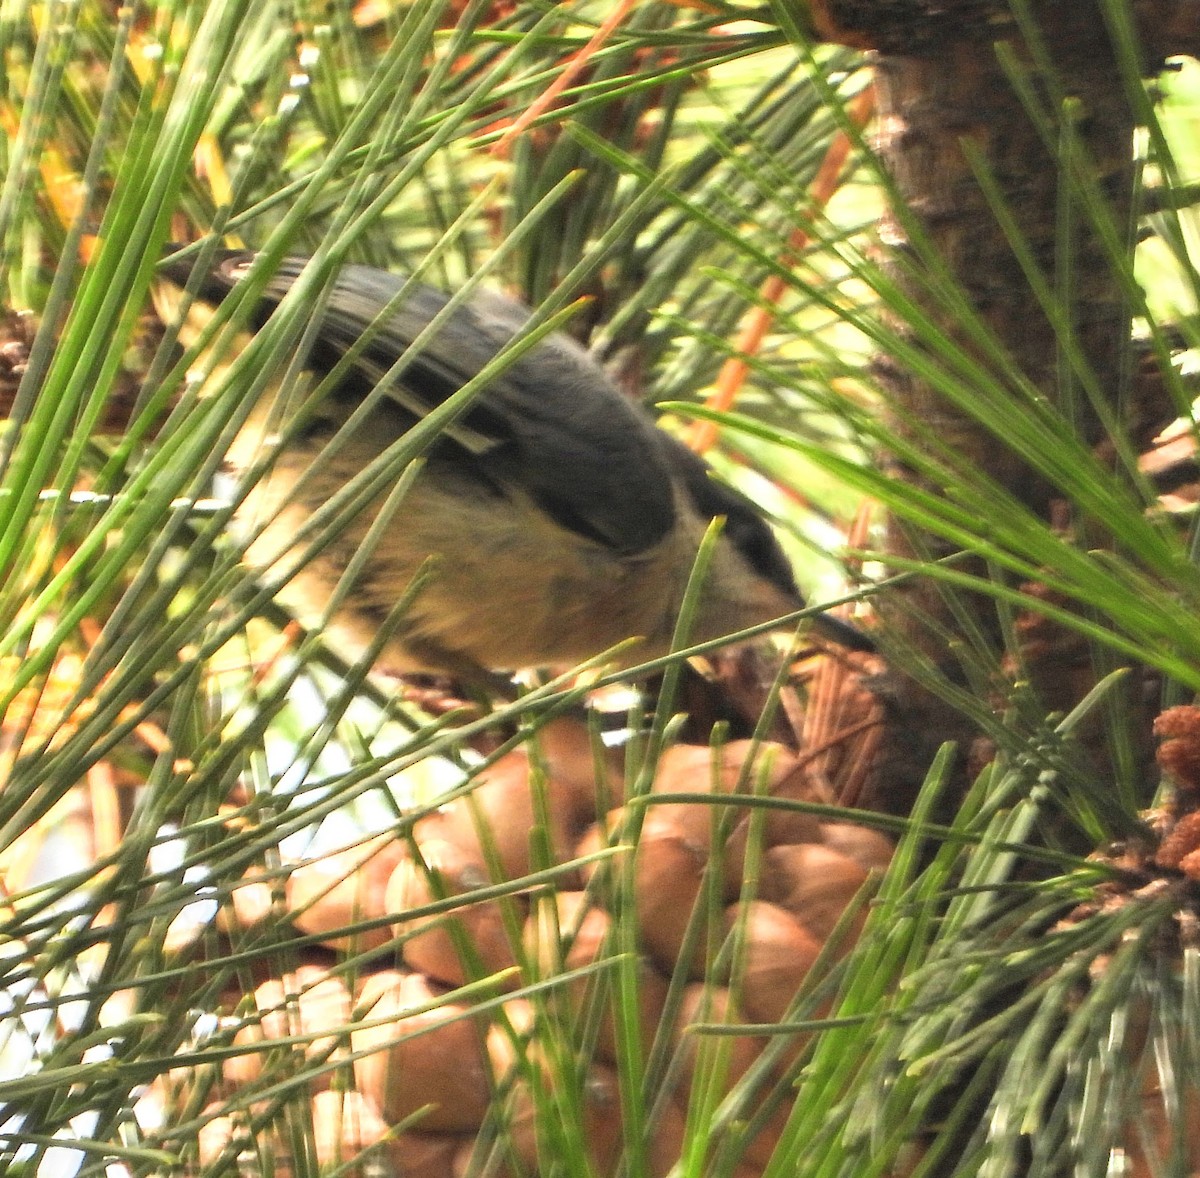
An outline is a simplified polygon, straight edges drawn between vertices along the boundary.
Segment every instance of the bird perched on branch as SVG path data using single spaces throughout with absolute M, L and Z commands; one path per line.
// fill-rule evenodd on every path
M 769 527 L 748 499 L 716 480 L 707 464 L 625 399 L 582 346 L 554 332 L 511 360 L 424 450 L 423 463 L 330 619 L 335 639 L 363 651 L 424 568 L 429 570 L 376 663 L 390 671 L 439 670 L 473 679 L 490 670 L 574 664 L 635 636 L 627 663 L 667 652 L 702 539 L 714 516 L 725 521 L 703 579 L 690 643 L 715 639 L 804 607 L 787 562 Z M 343 363 L 336 382 L 298 412 L 281 406 L 278 381 L 256 399 L 228 453 L 227 464 L 239 475 L 270 452 L 272 463 L 238 510 L 244 525 L 261 524 L 245 551 L 251 565 L 269 569 L 310 543 L 298 539 L 307 520 L 428 413 L 482 372 L 528 325 L 529 309 L 493 292 L 479 291 L 444 316 L 433 334 L 412 345 L 447 306 L 448 296 L 403 277 L 362 265 L 343 265 L 318 300 L 304 363 L 318 381 Z M 179 336 L 188 346 L 206 316 L 247 277 L 256 254 L 221 250 L 202 274 L 194 274 L 195 256 L 171 255 L 161 267 L 155 306 L 168 323 L 188 307 L 183 287 L 196 298 Z M 354 515 L 339 522 L 279 595 L 310 626 L 328 605 L 338 581 L 366 542 L 387 488 Z M 308 260 L 288 257 L 269 278 L 249 314 L 249 326 L 260 330 L 300 276 Z M 872 648 L 864 633 L 823 614 L 813 620 L 822 635 L 855 650 Z M 382 390 L 370 411 L 353 416 L 376 387 Z

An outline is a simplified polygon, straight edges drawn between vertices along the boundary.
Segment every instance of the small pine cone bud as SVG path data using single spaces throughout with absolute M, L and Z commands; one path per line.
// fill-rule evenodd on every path
M 1179 863 L 1179 870 L 1188 878 L 1194 881 L 1200 882 L 1200 850 L 1195 850 L 1184 856 Z
M 1155 856 L 1155 863 L 1159 868 L 1182 870 L 1191 875 L 1183 866 L 1185 859 L 1196 858 L 1200 848 L 1200 811 L 1194 811 L 1180 818 L 1173 828 L 1164 838 Z M 1199 860 L 1194 866 L 1200 866 Z
M 1170 775 L 1180 789 L 1192 793 L 1200 792 L 1200 708 L 1189 705 L 1181 705 L 1166 710 L 1156 718 L 1153 728 L 1155 735 L 1163 739 L 1159 747 L 1156 758 L 1160 767 Z

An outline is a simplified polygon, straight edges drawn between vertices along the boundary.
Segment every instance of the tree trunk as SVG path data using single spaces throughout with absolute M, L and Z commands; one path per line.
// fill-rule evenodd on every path
M 875 50 L 881 153 L 916 232 L 911 239 L 895 212 L 881 228 L 893 251 L 892 277 L 958 349 L 979 352 L 961 318 L 940 305 L 927 286 L 917 236 L 930 246 L 1005 352 L 1047 399 L 1074 420 L 1080 437 L 1093 446 L 1102 442 L 1098 416 L 1080 391 L 1063 382 L 1060 346 L 976 177 L 966 144 L 990 176 L 1047 284 L 1053 287 L 1068 258 L 1070 311 L 1078 345 L 1096 374 L 1104 397 L 1113 406 L 1128 363 L 1130 316 L 1102 246 L 1065 179 L 1062 140 L 1047 141 L 1006 72 L 1006 60 L 1055 127 L 1068 126 L 1119 227 L 1132 225 L 1134 123 L 1099 3 L 1050 1 L 1028 5 L 1036 33 L 1028 42 L 1008 2 L 893 0 L 820 0 L 811 13 L 821 36 Z M 899 362 L 881 355 L 876 364 L 879 381 L 895 409 L 893 427 L 903 438 L 915 436 L 905 420 L 916 420 L 1046 520 L 1055 515 L 1056 490 L 994 436 Z M 949 738 L 968 746 L 976 734 L 965 718 L 894 671 L 876 685 L 888 714 L 887 731 L 867 801 L 879 808 L 907 812 L 936 746 Z M 938 632 L 960 628 L 939 585 L 925 579 L 911 581 L 880 603 L 889 629 L 914 645 L 952 684 L 963 679 Z M 1182 45 L 1194 40 L 1194 4 L 1169 2 L 1140 5 L 1137 16 L 1156 34 L 1147 70 L 1157 68 L 1173 37 Z M 1068 706 L 1080 694 L 1078 668 L 1064 667 L 1060 649 L 1051 669 L 1031 671 L 1048 708 Z M 886 549 L 897 556 L 945 556 L 944 543 L 890 519 Z M 994 606 L 981 597 L 969 603 L 980 632 L 1000 641 Z M 896 479 L 920 481 L 912 469 L 894 464 Z M 1090 652 L 1079 642 L 1074 648 L 1090 674 Z

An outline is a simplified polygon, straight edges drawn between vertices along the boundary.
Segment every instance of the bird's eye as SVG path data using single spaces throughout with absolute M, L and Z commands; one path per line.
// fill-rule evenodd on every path
M 726 532 L 730 541 L 755 573 L 767 580 L 790 590 L 794 583 L 790 567 L 774 536 L 763 521 L 748 512 L 729 510 L 726 519 Z
M 734 539 L 737 546 L 755 570 L 761 573 L 768 571 L 774 551 L 774 545 L 758 527 L 748 526 L 747 521 L 741 521 L 741 525 L 733 527 Z

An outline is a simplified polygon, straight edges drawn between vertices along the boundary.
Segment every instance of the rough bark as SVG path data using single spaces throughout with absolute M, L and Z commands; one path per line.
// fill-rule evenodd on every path
M 1064 247 L 1058 217 L 1065 186 L 1056 143 L 1045 143 L 1001 64 L 996 45 L 1001 42 L 1045 107 L 1058 111 L 1051 96 L 1062 92 L 1074 102 L 1073 130 L 1119 224 L 1129 224 L 1133 186 L 1133 124 L 1100 6 L 1093 2 L 1032 1 L 1041 49 L 1053 63 L 1050 77 L 1038 71 L 1036 50 L 1025 43 L 1007 0 L 818 0 L 811 9 L 820 36 L 875 50 L 881 152 L 908 212 L 1015 364 L 1052 403 L 1060 404 L 1059 355 L 1053 327 L 1041 313 L 963 148 L 970 143 L 1004 196 L 1043 275 L 1051 282 Z M 903 435 L 906 416 L 920 421 L 1013 495 L 1048 520 L 1054 511 L 1055 489 L 996 438 L 902 365 L 882 355 L 876 364 L 879 381 L 898 410 L 894 427 Z M 938 744 L 949 738 L 970 749 L 977 734 L 954 710 L 890 671 L 876 686 L 890 719 L 868 803 L 896 811 L 906 811 Z M 1077 339 L 1114 404 L 1129 345 L 1129 316 L 1104 251 L 1082 215 L 1077 215 L 1071 248 L 1073 316 Z M 928 580 L 908 584 L 882 606 L 888 626 L 920 648 L 952 681 L 959 677 L 937 629 L 959 627 L 940 589 Z M 1142 0 L 1136 14 L 1150 32 L 1145 69 L 1196 43 L 1196 0 Z M 957 347 L 972 350 L 969 333 L 924 290 L 917 253 L 894 216 L 882 231 L 894 254 L 893 276 Z M 940 556 L 946 548 L 930 536 L 911 534 L 895 519 L 889 525 L 887 547 L 892 554 Z M 1048 706 L 1061 706 L 1078 690 L 1079 676 L 1067 670 L 1041 684 Z M 1091 444 L 1101 441 L 1095 413 L 1077 408 L 1078 429 Z M 977 614 L 984 633 L 995 632 L 994 608 L 980 600 Z M 896 465 L 895 478 L 915 480 L 914 472 Z
M 810 0 L 808 8 L 815 32 L 825 40 L 893 55 L 939 55 L 949 41 L 973 41 L 984 44 L 1006 36 L 1014 23 L 1011 0 Z M 1200 53 L 1200 0 L 1133 0 L 1132 9 L 1147 55 L 1147 72 L 1154 72 L 1165 57 Z M 1066 3 L 1061 0 L 1033 0 L 1043 15 L 1056 9 L 1076 9 L 1095 18 L 1098 14 L 1093 3 Z

